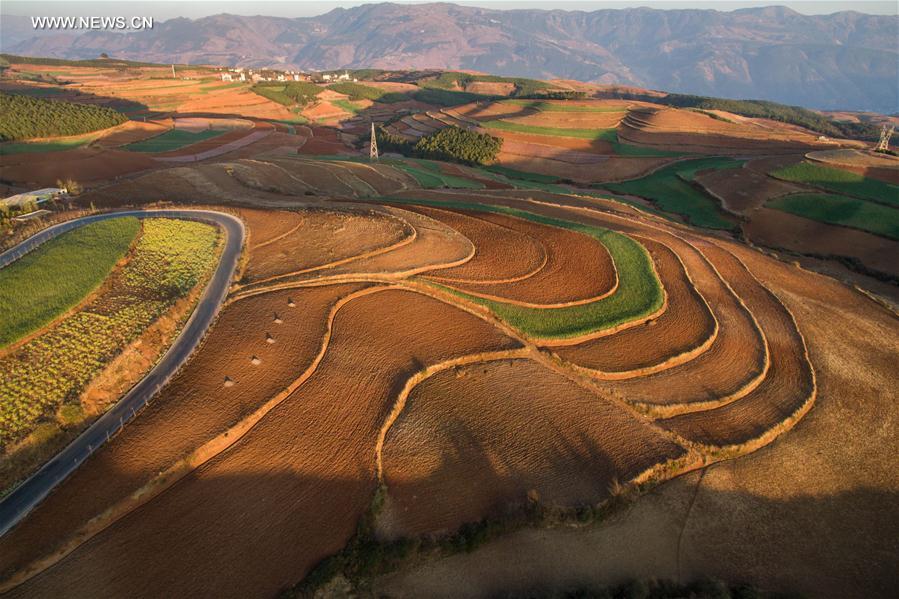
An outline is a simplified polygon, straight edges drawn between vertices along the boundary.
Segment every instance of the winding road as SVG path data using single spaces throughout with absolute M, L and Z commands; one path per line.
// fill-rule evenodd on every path
M 210 326 L 227 294 L 241 254 L 245 233 L 243 222 L 236 217 L 220 212 L 201 210 L 161 210 L 120 211 L 93 215 L 58 224 L 41 231 L 10 250 L 0 254 L 0 268 L 6 266 L 45 242 L 65 232 L 93 222 L 126 216 L 141 218 L 175 218 L 206 222 L 220 226 L 226 232 L 226 244 L 217 267 L 196 307 L 179 335 L 155 367 L 110 409 L 65 448 L 0 502 L 0 537 L 10 530 L 44 499 L 53 489 L 75 471 L 88 457 L 128 423 L 170 379 L 187 360 Z

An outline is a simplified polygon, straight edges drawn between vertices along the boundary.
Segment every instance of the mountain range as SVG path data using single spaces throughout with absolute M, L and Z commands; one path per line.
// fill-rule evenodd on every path
M 100 31 L 29 34 L 30 22 L 4 16 L 2 50 L 7 53 L 64 58 L 93 58 L 102 53 L 131 60 L 319 70 L 368 67 L 390 69 L 439 68 L 473 70 L 493 74 L 629 85 L 675 92 L 737 98 L 765 99 L 823 109 L 869 110 L 886 113 L 899 112 L 899 15 L 869 15 L 851 11 L 824 15 L 804 15 L 781 6 L 727 11 L 686 9 L 668 10 L 638 8 L 580 11 L 523 9 L 499 10 L 449 4 L 383 4 L 338 8 L 316 17 L 292 18 L 220 14 L 196 19 L 178 18 L 156 23 L 152 30 L 128 33 Z

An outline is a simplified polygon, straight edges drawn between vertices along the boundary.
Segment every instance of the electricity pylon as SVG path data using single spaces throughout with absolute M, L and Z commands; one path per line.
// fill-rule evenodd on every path
M 371 126 L 370 156 L 370 161 L 377 161 L 379 157 L 375 131 L 375 127 L 372 121 Z
M 876 147 L 875 146 L 875 151 L 889 151 L 889 145 L 891 137 L 894 131 L 894 126 L 889 126 L 889 127 L 885 124 L 882 128 L 879 141 Z

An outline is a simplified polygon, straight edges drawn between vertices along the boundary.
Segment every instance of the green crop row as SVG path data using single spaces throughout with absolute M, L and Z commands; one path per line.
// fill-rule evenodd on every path
M 743 162 L 727 158 L 705 158 L 678 162 L 659 169 L 647 176 L 635 180 L 603 185 L 615 193 L 635 195 L 646 198 L 665 211 L 683 216 L 692 224 L 703 227 L 717 229 L 733 229 L 735 225 L 734 221 L 723 214 L 716 200 L 691 182 L 697 171 L 710 169 L 735 168 L 741 166 Z
M 148 219 L 143 222 L 143 231 L 127 264 L 113 273 L 108 288 L 74 314 L 0 359 L 0 449 L 27 436 L 40 421 L 52 417 L 63 404 L 75 401 L 86 385 L 128 344 L 199 283 L 215 265 L 219 235 L 217 228 L 204 223 L 167 219 Z M 88 265 L 73 262 L 72 267 L 78 269 Z

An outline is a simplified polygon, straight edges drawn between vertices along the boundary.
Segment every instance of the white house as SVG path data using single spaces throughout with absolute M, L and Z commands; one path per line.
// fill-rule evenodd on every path
M 67 195 L 67 190 L 63 188 L 57 188 L 45 188 L 33 191 L 17 194 L 0 200 L 0 205 L 9 208 L 14 208 L 19 209 L 32 202 L 36 205 L 39 205 L 50 200 L 56 199 Z
M 226 81 L 229 82 L 233 81 L 233 79 L 231 73 L 222 73 L 221 76 L 222 81 Z

